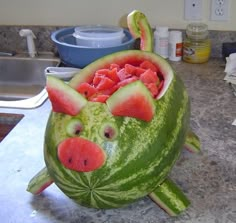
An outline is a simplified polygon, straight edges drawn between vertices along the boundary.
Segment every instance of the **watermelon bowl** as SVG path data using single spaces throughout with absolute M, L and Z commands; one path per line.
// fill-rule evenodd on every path
M 51 38 L 54 44 L 56 45 L 60 58 L 65 65 L 79 68 L 83 68 L 92 62 L 104 56 L 112 53 L 121 51 L 126 50 L 133 49 L 135 40 L 127 29 L 124 29 L 125 36 L 122 43 L 113 46 L 107 47 L 90 47 L 81 45 L 77 45 L 76 39 L 73 35 L 74 31 L 76 27 L 71 27 L 60 29 L 52 33 Z

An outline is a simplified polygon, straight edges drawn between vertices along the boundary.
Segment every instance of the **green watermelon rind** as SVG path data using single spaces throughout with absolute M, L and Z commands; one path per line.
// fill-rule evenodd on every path
M 108 157 L 107 162 L 98 170 L 88 173 L 80 173 L 66 169 L 60 163 L 56 157 L 58 143 L 68 137 L 65 128 L 65 123 L 69 121 L 70 117 L 66 115 L 53 113 L 50 117 L 48 123 L 45 136 L 45 147 L 44 152 L 45 162 L 48 168 L 50 175 L 59 188 L 69 197 L 81 205 L 96 208 L 114 208 L 123 206 L 149 194 L 164 180 L 178 158 L 183 146 L 189 124 L 189 99 L 182 82 L 175 74 L 168 89 L 161 99 L 155 101 L 156 113 L 152 121 L 147 123 L 136 119 L 127 117 L 123 118 L 119 117 L 113 117 L 104 103 L 89 103 L 82 110 L 79 116 L 80 121 L 85 122 L 90 118 L 96 118 L 92 121 L 97 125 L 102 124 L 109 116 L 115 123 L 119 132 L 115 141 L 107 142 L 103 139 L 98 137 L 95 126 L 88 126 L 80 137 L 96 136 L 96 138 L 90 138 L 90 140 L 95 141 L 104 149 Z M 93 117 L 87 115 L 91 112 Z
M 153 192 L 149 194 L 149 197 L 163 209 L 171 216 L 176 216 L 178 215 L 189 207 L 190 203 L 189 199 L 186 196 L 182 191 L 170 178 L 166 178 L 161 184 L 161 185 L 156 188 Z
M 45 167 L 44 167 L 32 178 L 28 184 L 27 191 L 37 195 L 41 193 L 42 191 L 53 183 L 53 181 L 51 177 L 48 172 L 47 168 Z
M 193 153 L 199 153 L 201 150 L 201 143 L 199 137 L 191 130 L 189 130 L 187 135 L 186 138 L 184 146 L 186 149 Z

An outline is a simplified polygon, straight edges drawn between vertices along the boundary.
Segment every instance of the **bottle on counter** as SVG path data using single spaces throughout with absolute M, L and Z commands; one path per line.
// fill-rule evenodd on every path
M 211 45 L 210 40 L 208 37 L 208 27 L 206 24 L 202 23 L 191 23 L 187 25 L 186 32 L 186 37 L 183 44 L 183 59 L 185 62 L 192 63 L 203 63 L 208 61 L 210 56 L 211 50 Z
M 180 61 L 182 58 L 183 40 L 182 37 L 182 32 L 180 31 L 176 31 L 174 30 L 169 32 L 169 37 L 168 52 L 168 56 L 169 60 L 174 61 Z
M 168 59 L 168 42 L 169 34 L 168 27 L 162 26 L 157 26 L 155 31 L 154 34 L 154 52 L 159 55 L 166 59 L 167 57 Z

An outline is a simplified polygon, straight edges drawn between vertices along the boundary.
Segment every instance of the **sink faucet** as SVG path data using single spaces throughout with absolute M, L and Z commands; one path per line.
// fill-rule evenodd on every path
M 28 52 L 30 57 L 35 57 L 37 54 L 35 46 L 34 39 L 36 39 L 36 37 L 32 31 L 33 30 L 27 29 L 21 29 L 19 33 L 20 36 L 25 37 L 27 38 L 27 42 Z

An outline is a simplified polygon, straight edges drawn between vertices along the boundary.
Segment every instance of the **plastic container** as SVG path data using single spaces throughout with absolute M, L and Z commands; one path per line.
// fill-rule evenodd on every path
M 183 44 L 183 59 L 185 62 L 192 63 L 203 63 L 208 61 L 211 53 L 211 43 L 209 38 L 208 37 L 208 27 L 206 24 L 202 23 L 191 23 L 187 26 L 186 31 L 186 37 Z
M 125 35 L 124 30 L 120 27 L 112 26 L 92 25 L 90 26 L 80 26 L 75 28 L 74 31 L 73 36 L 75 37 L 77 45 L 89 47 L 98 47 L 96 48 L 102 47 L 106 47 L 115 46 L 121 44 Z
M 107 47 L 102 48 L 102 47 L 96 48 L 98 47 L 89 47 L 81 46 L 77 45 L 74 36 L 73 38 L 74 28 L 76 27 L 68 27 L 64 28 L 54 31 L 51 35 L 51 40 L 55 45 L 58 51 L 61 61 L 67 66 L 79 68 L 83 68 L 92 62 L 102 57 L 119 51 L 126 50 L 134 49 L 135 41 L 128 29 L 124 29 L 125 37 L 121 44 L 115 46 Z
M 182 32 L 180 31 L 170 31 L 169 34 L 169 45 L 168 43 L 169 60 L 174 61 L 180 61 L 182 59 L 183 41 L 182 36 Z
M 168 58 L 168 42 L 169 34 L 168 27 L 156 27 L 156 29 L 154 33 L 154 50 L 156 54 L 158 54 L 164 58 Z

